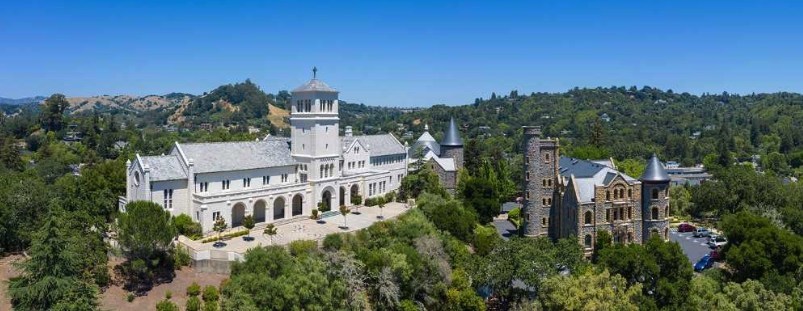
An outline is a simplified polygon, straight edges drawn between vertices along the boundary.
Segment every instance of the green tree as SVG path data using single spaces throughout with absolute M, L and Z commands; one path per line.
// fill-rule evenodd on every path
M 277 234 L 278 232 L 278 230 L 275 225 L 271 223 L 272 224 L 268 224 L 262 233 L 268 235 L 270 240 L 271 246 L 273 243 L 273 236 Z
M 54 94 L 45 100 L 42 115 L 42 126 L 47 131 L 59 131 L 63 128 L 64 120 L 64 114 L 69 104 L 63 94 Z
M 89 310 L 97 308 L 97 294 L 100 290 L 93 281 L 91 274 L 86 274 L 94 263 L 90 260 L 92 256 L 86 256 L 93 252 L 79 234 L 71 229 L 64 221 L 65 215 L 60 211 L 58 206 L 53 206 L 51 214 L 38 232 L 29 251 L 29 258 L 19 266 L 22 272 L 20 276 L 11 280 L 9 284 L 9 294 L 15 310 Z
M 344 219 L 344 222 L 343 226 L 344 228 L 348 228 L 347 224 L 347 220 L 346 218 L 350 211 L 345 205 L 341 205 L 339 209 L 340 212 Z M 380 208 L 382 207 L 380 204 Z
M 470 178 L 463 187 L 463 191 L 460 195 L 465 206 L 475 211 L 481 224 L 486 224 L 491 222 L 500 212 L 501 206 L 497 190 L 491 182 L 487 180 L 479 178 Z
M 618 275 L 609 273 L 607 270 L 597 273 L 590 269 L 583 273 L 569 277 L 557 276 L 550 277 L 543 282 L 542 290 L 540 297 L 545 310 L 639 310 L 637 302 L 641 294 L 641 284 L 628 285 L 624 278 Z
M 118 240 L 125 255 L 132 265 L 133 270 L 143 278 L 148 271 L 162 264 L 167 263 L 166 256 L 172 245 L 172 241 L 176 234 L 176 229 L 172 222 L 170 213 L 154 202 L 148 201 L 133 201 L 126 204 L 126 212 L 118 215 Z
M 250 240 L 250 231 L 254 228 L 255 224 L 255 221 L 252 215 L 248 215 L 243 218 L 243 227 L 244 227 L 248 230 L 248 234 L 247 236 Z

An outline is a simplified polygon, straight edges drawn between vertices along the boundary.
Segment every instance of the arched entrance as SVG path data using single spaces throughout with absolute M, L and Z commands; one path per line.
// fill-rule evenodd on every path
M 266 221 L 266 204 L 264 200 L 259 200 L 254 204 L 253 213 L 254 221 L 257 223 L 261 223 Z
M 324 208 L 326 210 L 331 210 L 331 205 L 332 194 L 330 190 L 325 190 L 322 194 L 322 198 L 321 202 L 323 202 Z
M 302 202 L 302 198 L 300 194 L 297 194 L 293 197 L 292 202 L 292 216 L 297 216 L 302 214 L 303 213 Z
M 232 228 L 237 227 L 242 225 L 244 216 L 245 216 L 245 204 L 241 203 L 236 203 L 232 209 L 231 216 L 231 226 Z
M 274 220 L 283 219 L 285 216 L 285 201 L 283 197 L 279 197 L 274 200 L 273 209 L 273 218 Z
M 357 184 L 355 184 L 351 186 L 350 191 L 350 198 L 352 202 L 354 202 L 356 197 L 359 196 L 359 188 Z
M 339 205 L 339 206 L 343 206 L 346 205 L 345 198 L 346 197 L 345 192 L 346 191 L 345 187 L 341 186 L 340 188 Z

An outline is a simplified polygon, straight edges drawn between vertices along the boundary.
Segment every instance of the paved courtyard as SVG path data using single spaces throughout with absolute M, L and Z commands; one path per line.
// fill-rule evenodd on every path
M 344 225 L 344 217 L 340 214 L 323 219 L 325 223 L 320 223 L 311 219 L 304 219 L 276 226 L 277 234 L 272 237 L 272 245 L 285 245 L 297 240 L 320 240 L 330 233 L 349 232 L 366 228 L 382 219 L 377 218 L 381 213 L 385 219 L 391 219 L 396 217 L 408 210 L 406 203 L 387 203 L 382 210 L 376 206 L 358 208 L 360 214 L 348 214 L 346 218 L 348 229 L 339 228 Z M 228 252 L 243 254 L 250 248 L 271 245 L 271 239 L 266 235 L 262 235 L 266 224 L 260 224 L 251 231 L 252 241 L 246 241 L 241 237 L 232 238 L 226 241 L 226 246 L 219 248 L 214 247 L 212 242 L 206 243 L 190 240 L 184 237 L 179 238 L 181 242 L 197 252 L 209 251 Z M 231 229 L 227 232 L 243 230 L 241 227 Z M 358 210 L 353 208 L 352 213 Z
M 677 228 L 671 228 L 669 238 L 671 241 L 679 243 L 684 253 L 692 264 L 696 263 L 701 258 L 706 254 L 708 254 L 711 250 L 707 244 L 709 238 L 694 238 L 690 232 L 681 233 L 677 232 Z

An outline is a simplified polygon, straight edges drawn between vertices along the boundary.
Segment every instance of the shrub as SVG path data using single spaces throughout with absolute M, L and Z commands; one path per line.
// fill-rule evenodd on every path
M 324 238 L 323 242 L 323 246 L 324 250 L 331 251 L 336 251 L 341 249 L 343 245 L 343 239 L 341 235 L 339 234 L 329 234 Z
M 179 310 L 178 306 L 174 303 L 168 300 L 164 300 L 158 303 L 157 302 L 156 309 L 158 311 L 179 311 Z
M 135 295 L 132 293 L 128 293 L 127 297 L 127 301 L 130 302 L 131 302 L 135 299 Z
M 521 222 L 521 208 L 517 207 L 508 212 L 508 220 L 512 222 L 517 228 L 520 226 Z
M 217 311 L 219 310 L 219 306 L 217 302 L 213 302 L 209 303 L 205 303 L 203 309 L 205 311 Z
M 360 205 L 363 203 L 363 199 L 361 195 L 353 195 L 351 198 L 351 203 L 354 205 Z
M 243 231 L 239 231 L 231 233 L 230 233 L 220 236 L 220 240 L 230 239 L 231 238 L 243 236 L 249 234 L 249 230 L 241 230 Z M 218 241 L 218 236 L 213 236 L 215 237 L 210 237 L 202 240 L 201 243 L 206 243 Z
M 168 290 L 167 292 L 166 290 L 165 296 L 166 300 L 168 300 L 172 298 L 172 291 Z
M 318 243 L 313 240 L 298 240 L 290 243 L 289 246 L 289 251 L 291 255 L 296 257 L 316 252 L 318 249 Z
M 200 299 L 196 296 L 192 296 L 187 299 L 185 310 L 188 311 L 200 311 L 202 306 L 202 303 Z
M 175 267 L 180 268 L 180 267 L 189 266 L 191 262 L 191 257 L 186 247 L 181 245 L 177 245 L 171 252 L 171 256 Z
M 199 295 L 201 291 L 201 287 L 200 286 L 197 282 L 193 282 L 187 289 L 186 292 L 188 296 L 194 297 Z
M 179 234 L 184 235 L 192 239 L 196 239 L 202 235 L 202 228 L 200 223 L 193 221 L 189 215 L 183 214 L 174 217 L 173 222 Z
M 394 202 L 396 198 L 396 193 L 394 192 L 388 192 L 384 197 L 385 204 L 386 203 Z
M 211 302 L 216 302 L 219 298 L 219 293 L 216 287 L 212 285 L 208 285 L 204 288 L 203 293 L 203 299 L 206 304 L 208 304 Z

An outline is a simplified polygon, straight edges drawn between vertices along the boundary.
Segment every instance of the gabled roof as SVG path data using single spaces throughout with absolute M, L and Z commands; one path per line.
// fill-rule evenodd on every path
M 272 139 L 261 141 L 233 142 L 203 143 L 197 143 L 179 144 L 186 158 L 194 161 L 196 173 L 204 173 L 224 171 L 233 171 L 272 167 L 287 166 L 295 164 L 290 152 L 288 141 L 277 139 Z
M 337 93 L 338 91 L 332 88 L 322 81 L 314 78 L 308 82 L 294 89 L 292 92 L 296 93 L 297 92 L 326 92 Z
M 559 161 L 559 173 L 565 181 L 573 178 L 575 191 L 577 192 L 580 202 L 590 202 L 595 195 L 595 187 L 608 185 L 620 175 L 628 184 L 634 184 L 639 182 L 637 180 L 614 169 L 605 165 L 586 160 L 565 157 L 561 157 Z
M 187 173 L 178 156 L 174 154 L 169 155 L 155 156 L 143 156 L 138 158 L 141 162 L 142 166 L 147 166 L 150 170 L 150 179 L 153 181 L 159 181 L 174 180 L 187 179 Z
M 640 179 L 641 181 L 646 182 L 668 182 L 671 180 L 664 167 L 659 160 L 656 154 L 653 154 L 647 165 L 643 174 Z
M 442 146 L 463 146 L 463 142 L 460 136 L 460 134 L 455 121 L 453 117 L 452 119 L 451 117 L 449 127 L 445 133 L 444 140 L 439 144 Z
M 368 135 L 345 137 L 341 137 L 341 142 L 343 146 L 349 146 L 356 140 L 360 142 L 370 153 L 370 156 L 381 156 L 395 154 L 402 154 L 406 153 L 405 146 L 398 141 L 392 134 L 381 134 L 377 135 Z
M 444 171 L 456 171 L 456 166 L 453 158 L 441 158 L 437 155 L 430 151 L 424 155 L 423 160 L 426 162 L 431 160 L 438 164 Z

